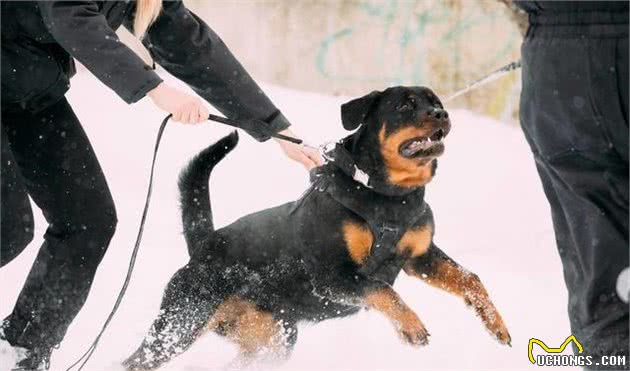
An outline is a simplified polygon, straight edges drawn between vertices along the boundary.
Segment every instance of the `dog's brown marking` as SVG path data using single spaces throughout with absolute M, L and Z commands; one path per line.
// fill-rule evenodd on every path
M 402 339 L 413 345 L 424 345 L 428 344 L 428 332 L 416 314 L 405 304 L 397 293 L 390 287 L 375 290 L 365 295 L 364 301 L 368 308 L 375 309 L 392 321 Z
M 356 264 L 362 264 L 369 255 L 370 253 L 373 242 L 373 236 L 368 224 L 349 221 L 344 222 L 342 227 L 344 240 L 346 244 L 346 247 L 351 258 Z
M 501 343 L 510 345 L 511 339 L 507 328 L 501 316 L 491 300 L 487 291 L 478 276 L 468 271 L 451 260 L 443 259 L 434 262 L 429 274 L 424 274 L 418 273 L 413 266 L 413 260 L 410 260 L 403 268 L 407 274 L 415 276 L 421 279 L 431 285 L 451 293 L 462 298 L 467 305 L 472 306 L 486 327 Z
M 427 161 L 423 164 L 417 159 L 411 159 L 403 157 L 399 153 L 399 148 L 403 141 L 413 138 L 425 136 L 429 133 L 427 131 L 416 127 L 408 126 L 398 130 L 386 137 L 385 133 L 386 123 L 384 123 L 379 133 L 380 148 L 387 170 L 388 181 L 395 185 L 406 188 L 411 188 L 423 186 L 432 180 L 433 174 L 432 161 Z
M 236 296 L 232 296 L 225 300 L 217 309 L 215 313 L 211 318 L 208 324 L 210 329 L 224 336 L 238 344 L 243 354 L 250 355 L 262 350 L 270 350 L 274 352 L 279 352 L 282 348 L 282 333 L 280 324 L 274 320 L 272 314 L 261 310 L 252 303 Z
M 425 254 L 428 250 L 432 240 L 432 233 L 433 229 L 430 224 L 426 224 L 426 225 L 406 231 L 400 240 L 397 245 L 397 254 L 404 255 L 413 258 Z

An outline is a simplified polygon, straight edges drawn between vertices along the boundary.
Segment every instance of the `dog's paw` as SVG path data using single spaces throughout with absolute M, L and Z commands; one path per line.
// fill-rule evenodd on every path
M 495 309 L 491 312 L 492 314 L 484 318 L 484 324 L 489 332 L 496 338 L 499 343 L 506 345 L 511 346 L 511 337 L 508 330 L 499 313 Z
M 511 337 L 507 328 L 501 319 L 500 324 L 493 326 L 494 330 L 494 334 L 496 338 L 501 344 L 510 346 L 511 348 Z
M 423 346 L 428 345 L 430 335 L 427 330 L 417 316 L 413 316 L 416 318 L 411 318 L 401 323 L 398 329 L 399 335 L 404 341 L 413 346 Z

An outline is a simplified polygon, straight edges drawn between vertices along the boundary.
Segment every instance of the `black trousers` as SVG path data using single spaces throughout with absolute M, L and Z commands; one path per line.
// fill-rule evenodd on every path
M 628 139 L 628 14 L 583 13 L 551 16 L 530 17 L 530 27 L 522 48 L 523 68 L 523 85 L 520 109 L 522 127 L 533 152 L 540 178 L 551 208 L 557 246 L 562 262 L 569 299 L 568 310 L 573 333 L 583 346 L 585 353 L 593 355 L 628 354 L 628 305 L 620 301 L 615 288 L 619 272 L 629 265 L 628 215 Z
M 11 345 L 26 347 L 51 347 L 61 342 L 70 323 L 84 304 L 97 268 L 114 233 L 117 220 L 113 201 L 104 176 L 88 139 L 67 101 L 63 99 L 52 106 L 36 114 L 28 112 L 2 112 L 1 242 L 0 265 L 7 264 L 24 249 L 33 238 L 33 218 L 28 196 L 40 207 L 48 223 L 43 243 L 10 316 L 5 333 Z

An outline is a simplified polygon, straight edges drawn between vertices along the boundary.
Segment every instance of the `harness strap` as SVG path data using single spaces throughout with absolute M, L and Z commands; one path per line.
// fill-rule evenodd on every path
M 315 170 L 311 174 L 312 185 L 296 203 L 292 212 L 299 208 L 313 192 L 325 193 L 342 206 L 357 215 L 367 223 L 374 237 L 370 253 L 366 261 L 357 270 L 364 275 L 374 279 L 390 282 L 403 265 L 404 258 L 395 252 L 402 235 L 426 212 L 426 205 L 423 200 L 424 193 L 421 189 L 408 195 L 393 197 L 381 194 L 369 188 L 360 186 L 336 165 L 329 164 Z
M 385 223 L 381 223 L 377 225 L 373 225 L 369 222 L 373 235 L 375 236 L 370 255 L 366 262 L 360 267 L 359 271 L 365 275 L 373 277 L 378 276 L 377 273 L 380 268 L 386 265 L 389 260 L 396 254 L 396 247 L 404 232 L 400 226 L 393 225 Z

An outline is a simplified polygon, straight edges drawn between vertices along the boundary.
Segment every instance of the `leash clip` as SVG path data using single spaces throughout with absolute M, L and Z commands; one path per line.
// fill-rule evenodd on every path
M 319 150 L 321 155 L 327 163 L 328 162 L 334 162 L 335 160 L 331 153 L 335 148 L 337 144 L 336 142 L 329 142 L 319 146 Z

